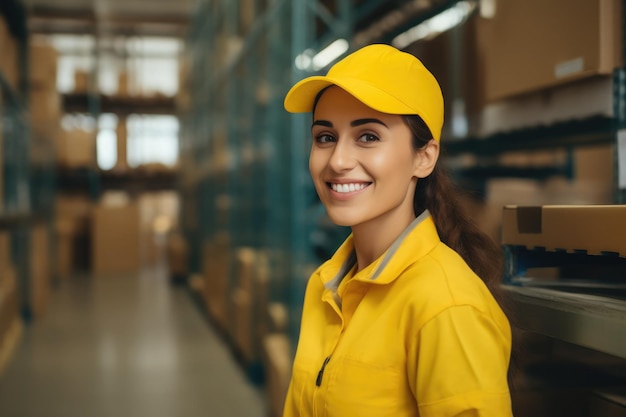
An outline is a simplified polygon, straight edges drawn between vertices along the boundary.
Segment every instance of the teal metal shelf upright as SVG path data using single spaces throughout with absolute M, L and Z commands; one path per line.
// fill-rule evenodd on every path
M 312 269 L 322 262 L 314 236 L 323 216 L 308 171 L 308 153 L 310 145 L 309 115 L 291 115 L 283 109 L 283 97 L 294 82 L 323 70 L 304 70 L 295 65 L 296 58 L 306 50 L 320 51 L 334 38 L 350 39 L 352 32 L 350 0 L 338 0 L 331 11 L 322 1 L 302 0 L 251 0 L 244 2 L 204 0 L 198 3 L 198 12 L 189 33 L 186 51 L 190 65 L 191 106 L 182 118 L 181 151 L 183 162 L 183 212 L 186 236 L 190 244 L 190 270 L 202 274 L 204 245 L 220 234 L 227 234 L 230 255 L 245 246 L 267 254 L 269 266 L 269 300 L 284 304 L 288 311 L 287 333 L 295 344 L 297 337 L 305 283 Z M 231 289 L 237 277 L 232 266 L 228 278 Z M 254 19 L 246 22 L 241 16 L 252 13 Z

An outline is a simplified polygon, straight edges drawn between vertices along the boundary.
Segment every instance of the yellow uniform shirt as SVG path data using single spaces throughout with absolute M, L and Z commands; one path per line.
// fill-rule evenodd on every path
M 414 221 L 381 257 L 356 275 L 353 269 L 355 258 L 352 237 L 348 238 L 331 258 L 312 275 L 308 283 L 304 301 L 300 335 L 283 417 L 305 416 L 326 417 L 481 416 L 506 417 L 512 415 L 507 379 L 511 345 L 511 334 L 508 320 L 480 278 L 475 275 L 458 254 L 441 242 L 430 214 L 426 211 Z

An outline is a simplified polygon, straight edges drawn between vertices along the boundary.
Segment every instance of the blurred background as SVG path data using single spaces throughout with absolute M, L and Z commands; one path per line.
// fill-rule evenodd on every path
M 178 0 L 0 0 L 0 416 L 280 416 L 298 333 L 304 287 L 309 274 L 335 251 L 349 231 L 331 224 L 317 198 L 308 174 L 309 116 L 286 114 L 281 103 L 290 85 L 307 76 L 326 72 L 330 65 L 353 50 L 370 43 L 388 43 L 419 56 L 440 82 L 446 101 L 442 162 L 465 192 L 464 205 L 482 230 L 503 246 L 507 263 L 502 285 L 514 312 L 513 403 L 516 416 L 626 416 L 626 289 L 623 242 L 626 235 L 625 172 L 626 83 L 623 0 Z M 528 211 L 502 216 L 506 205 L 559 207 L 552 222 L 546 215 L 535 233 L 542 240 L 530 244 L 517 234 Z M 611 205 L 610 215 L 599 206 Z

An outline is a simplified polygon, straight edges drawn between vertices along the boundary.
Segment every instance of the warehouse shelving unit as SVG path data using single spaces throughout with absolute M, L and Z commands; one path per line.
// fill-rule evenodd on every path
M 14 84 L 10 83 L 0 71 L 0 94 L 2 98 L 2 115 L 0 151 L 3 172 L 0 177 L 3 182 L 2 204 L 0 208 L 0 229 L 10 235 L 10 247 L 19 297 L 18 303 L 22 318 L 27 321 L 35 318 L 43 307 L 38 297 L 45 296 L 47 283 L 34 279 L 33 261 L 45 264 L 52 259 L 51 233 L 52 209 L 52 201 L 55 177 L 46 164 L 33 164 L 32 155 L 37 152 L 37 144 L 32 141 L 28 111 L 28 95 L 29 91 L 28 70 L 28 39 L 25 10 L 20 0 L 10 0 L 2 4 L 0 12 L 7 21 L 10 35 L 15 40 L 17 65 Z M 35 246 L 43 251 L 37 253 L 46 259 L 33 260 Z M 35 229 L 41 232 L 35 237 Z
M 507 269 L 504 279 L 505 289 L 519 317 L 520 325 L 529 330 L 577 345 L 584 346 L 626 360 L 626 341 L 623 336 L 626 332 L 626 300 L 623 295 L 624 281 L 605 284 L 602 277 L 596 277 L 597 285 L 573 287 L 569 285 L 541 288 L 523 285 L 526 281 L 523 277 L 528 268 L 537 267 L 577 265 L 594 265 L 598 268 L 613 268 L 613 274 L 623 270 L 625 264 L 623 255 L 607 254 L 603 256 L 589 256 L 585 254 L 576 254 L 505 246 Z M 469 141 L 460 142 L 451 147 L 451 152 L 471 152 L 481 155 L 519 149 L 542 149 L 603 144 L 615 144 L 614 204 L 623 205 L 626 201 L 626 189 L 618 176 L 625 168 L 619 155 L 625 151 L 621 138 L 626 127 L 626 71 L 623 67 L 616 69 L 613 78 L 613 117 L 595 117 L 584 120 L 569 121 L 551 126 Z M 626 52 L 626 37 L 622 41 L 622 50 Z M 626 14 L 626 2 L 622 2 L 623 10 Z M 626 22 L 624 15 L 621 22 Z
M 182 220 L 190 247 L 190 267 L 192 272 L 204 274 L 207 287 L 219 279 L 226 282 L 208 292 L 220 291 L 227 304 L 224 308 L 234 309 L 228 297 L 239 288 L 241 266 L 236 259 L 221 258 L 222 266 L 211 263 L 210 269 L 224 271 L 225 277 L 213 277 L 204 265 L 211 256 L 211 245 L 227 236 L 224 253 L 235 253 L 242 248 L 251 248 L 269 261 L 269 277 L 267 303 L 286 306 L 288 320 L 285 330 L 293 344 L 297 338 L 300 312 L 305 283 L 311 271 L 328 252 L 328 247 L 336 247 L 347 234 L 327 225 L 308 174 L 308 121 L 306 115 L 289 115 L 283 109 L 283 96 L 292 84 L 310 73 L 298 69 L 294 64 L 296 57 L 308 48 L 321 49 L 329 39 L 352 37 L 352 2 L 286 1 L 282 0 L 234 2 L 202 1 L 189 35 L 187 57 L 191 70 L 189 82 L 192 87 L 189 109 L 182 114 L 181 156 L 183 169 L 181 176 L 183 203 Z M 359 10 L 374 13 L 384 2 L 362 2 Z M 246 365 L 254 367 L 260 358 L 256 351 Z M 263 320 L 264 311 L 254 317 L 254 327 Z M 217 323 L 221 327 L 229 327 L 224 323 Z
M 522 330 L 545 338 L 544 349 L 553 349 L 553 356 L 545 357 L 544 370 L 534 369 L 531 363 L 531 380 L 545 391 L 544 403 L 555 402 L 552 406 L 542 405 L 556 413 L 568 401 L 566 392 L 574 393 L 576 389 L 592 390 L 596 382 L 601 390 L 604 385 L 623 385 L 626 377 L 622 369 L 626 358 L 626 304 L 623 275 L 626 264 L 623 253 L 608 253 L 594 256 L 587 254 L 584 246 L 571 250 L 540 247 L 535 248 L 512 244 L 504 246 L 506 265 L 503 288 L 515 326 Z M 498 156 L 508 152 L 562 149 L 570 153 L 577 148 L 599 145 L 613 145 L 614 159 L 613 204 L 624 205 L 626 193 L 619 176 L 624 169 L 622 136 L 626 125 L 626 78 L 623 64 L 613 74 L 613 115 L 568 120 L 548 125 L 529 127 L 482 137 L 473 137 L 448 143 L 446 147 L 447 155 L 451 157 L 470 155 L 478 161 L 474 167 L 453 171 L 461 183 L 481 193 L 487 179 L 501 177 L 544 179 L 556 176 L 572 179 L 574 168 L 570 157 L 563 165 L 516 169 L 494 163 Z M 546 280 L 540 276 L 550 269 L 561 271 L 561 267 L 565 269 L 557 279 L 551 276 Z M 551 362 L 564 361 L 571 370 L 568 378 L 563 369 Z M 604 239 L 590 233 L 588 238 L 596 242 Z M 573 280 L 567 275 L 578 267 Z M 623 393 L 614 402 L 623 404 Z M 626 42 L 622 38 L 622 49 L 626 48 Z M 615 224 L 615 230 L 619 230 L 622 224 Z M 581 399 L 589 393 L 581 392 Z M 586 271 L 590 276 L 580 276 Z
M 77 51 L 67 50 L 60 53 L 77 54 L 89 61 L 90 70 L 82 75 L 80 87 L 75 85 L 75 90 L 60 93 L 61 111 L 66 115 L 87 116 L 97 127 L 99 117 L 103 114 L 112 114 L 124 120 L 131 115 L 178 115 L 175 97 L 160 94 L 141 95 L 129 90 L 127 75 L 124 82 L 124 89 L 113 93 L 101 93 L 98 84 L 99 63 L 102 54 L 114 52 L 116 59 L 124 60 L 129 57 L 129 51 L 108 45 L 112 39 L 126 39 L 141 35 L 141 30 L 130 36 L 126 31 L 110 32 L 101 29 L 99 21 L 96 17 L 96 23 L 79 32 L 93 37 L 95 42 L 84 50 Z M 103 170 L 95 166 L 58 167 L 56 173 L 59 191 L 70 194 L 75 193 L 87 194 L 93 201 L 97 201 L 106 190 L 122 190 L 134 195 L 141 190 L 157 191 L 177 189 L 178 174 L 174 171 L 162 172 L 149 172 L 145 169 L 131 169 L 126 166 L 116 167 L 112 170 Z M 43 36 L 47 34 L 44 29 Z

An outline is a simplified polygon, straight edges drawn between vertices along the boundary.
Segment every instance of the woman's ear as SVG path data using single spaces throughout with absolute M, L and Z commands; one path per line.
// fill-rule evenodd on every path
M 434 169 L 440 153 L 440 143 L 432 138 L 425 146 L 416 152 L 415 157 L 415 165 L 414 176 L 418 178 L 424 178 L 431 174 Z

